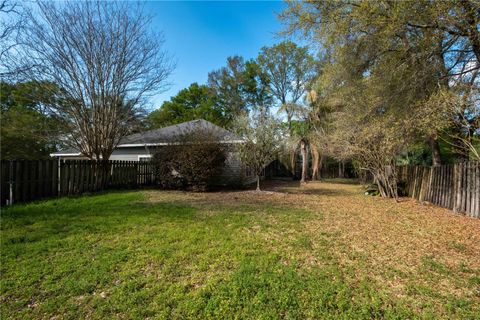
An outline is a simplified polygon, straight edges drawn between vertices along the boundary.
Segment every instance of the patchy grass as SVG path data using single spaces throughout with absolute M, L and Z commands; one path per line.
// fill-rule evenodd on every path
M 440 318 L 477 319 L 480 312 L 480 221 L 452 214 L 444 209 L 419 205 L 407 199 L 396 205 L 393 201 L 363 196 L 359 185 L 331 182 L 325 183 L 310 183 L 304 186 L 284 182 L 267 185 L 268 192 L 235 192 L 193 193 L 165 191 L 121 192 L 74 198 L 65 198 L 18 206 L 2 210 L 1 239 L 2 256 L 0 301 L 2 318 L 139 318 L 269 318 L 304 319 L 371 318 Z

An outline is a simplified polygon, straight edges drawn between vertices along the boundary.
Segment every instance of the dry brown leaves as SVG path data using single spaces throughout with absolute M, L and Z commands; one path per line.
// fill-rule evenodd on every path
M 424 286 L 443 296 L 452 295 L 459 297 L 466 297 L 480 303 L 480 289 L 465 285 L 473 275 L 480 273 L 480 220 L 453 213 L 452 211 L 431 205 L 423 205 L 406 197 L 397 203 L 393 200 L 363 195 L 361 186 L 357 185 L 328 182 L 311 182 L 305 185 L 293 182 L 267 182 L 264 187 L 268 192 L 239 191 L 203 193 L 148 191 L 149 200 L 154 202 L 175 201 L 197 204 L 251 204 L 268 202 L 273 204 L 306 209 L 319 214 L 305 223 L 305 230 L 311 237 L 314 248 L 316 235 L 322 232 L 336 235 L 333 249 L 341 264 L 354 269 L 356 278 L 368 277 L 376 281 L 392 295 L 402 297 L 409 296 L 408 289 L 412 284 Z M 439 270 L 429 268 L 429 263 L 433 263 Z M 312 261 L 305 262 L 311 265 Z

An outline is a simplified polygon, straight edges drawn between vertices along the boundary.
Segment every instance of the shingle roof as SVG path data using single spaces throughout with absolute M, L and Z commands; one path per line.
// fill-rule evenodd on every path
M 199 131 L 207 131 L 216 137 L 220 141 L 231 141 L 240 140 L 239 137 L 231 132 L 203 119 L 199 119 L 170 126 L 158 129 L 148 131 L 127 136 L 122 139 L 118 147 L 122 147 L 122 145 L 141 144 L 169 143 L 173 142 L 181 136 L 181 135 Z
M 178 124 L 158 129 L 151 130 L 130 135 L 123 138 L 118 146 L 119 148 L 136 145 L 171 143 L 178 139 L 181 135 L 202 130 L 207 131 L 219 139 L 219 141 L 232 142 L 241 140 L 242 139 L 233 133 L 210 122 L 202 119 L 199 119 Z M 52 153 L 52 155 L 76 154 L 80 152 L 75 149 L 71 148 L 69 149 Z

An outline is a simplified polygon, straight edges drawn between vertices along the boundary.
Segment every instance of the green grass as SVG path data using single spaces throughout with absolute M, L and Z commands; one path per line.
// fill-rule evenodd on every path
M 1 310 L 2 318 L 50 318 L 55 316 L 66 319 L 90 318 L 95 319 L 115 318 L 242 319 L 306 319 L 436 318 L 430 309 L 423 313 L 414 312 L 400 299 L 393 299 L 381 291 L 376 283 L 366 276 L 350 282 L 353 270 L 340 266 L 332 249 L 333 243 L 339 241 L 337 235 L 319 231 L 313 240 L 304 231 L 304 223 L 313 218 L 312 213 L 304 209 L 279 206 L 273 203 L 250 204 L 220 203 L 192 203 L 179 201 L 147 202 L 143 192 L 120 192 L 74 198 L 65 198 L 18 206 L 2 210 L 1 231 Z M 459 309 L 466 308 L 462 316 L 475 318 L 466 301 L 453 299 L 447 308 L 452 316 L 458 316 Z M 428 257 L 424 262 L 425 270 L 440 273 L 446 272 L 443 266 Z M 305 266 L 305 256 L 312 257 L 318 263 Z

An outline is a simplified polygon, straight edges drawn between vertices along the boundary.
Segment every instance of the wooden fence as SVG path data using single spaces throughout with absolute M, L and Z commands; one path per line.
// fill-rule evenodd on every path
M 470 216 L 480 218 L 480 162 L 464 162 L 455 164 L 430 167 L 416 166 L 407 166 L 397 167 L 397 173 L 400 181 L 406 182 L 406 191 L 411 197 L 423 202 L 424 201 L 440 206 L 454 210 L 456 212 L 464 213 Z
M 95 162 L 87 160 L 74 160 L 60 161 L 56 160 L 8 161 L 2 160 L 0 166 L 1 181 L 0 202 L 1 206 L 10 204 L 60 196 L 80 194 L 99 190 L 95 183 Z M 475 217 L 480 218 L 480 162 L 466 162 L 456 164 L 430 167 L 416 166 L 409 166 L 397 167 L 398 179 L 406 184 L 406 191 L 408 195 L 420 201 L 425 201 Z M 104 187 L 108 189 L 131 188 L 152 185 L 155 181 L 152 164 L 148 162 L 122 161 L 108 161 L 108 170 Z
M 65 161 L 53 160 L 20 160 L 10 161 L 2 160 L 0 166 L 1 181 L 0 200 L 1 206 L 10 204 L 60 196 L 80 194 L 88 192 L 98 191 L 98 185 L 95 185 L 95 161 L 85 160 L 69 160 Z M 154 184 L 153 165 L 148 162 L 124 161 L 109 161 L 103 189 L 126 188 L 132 188 Z

